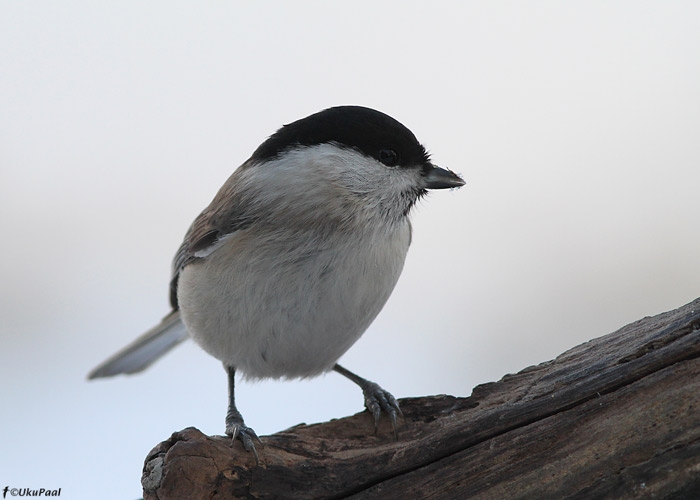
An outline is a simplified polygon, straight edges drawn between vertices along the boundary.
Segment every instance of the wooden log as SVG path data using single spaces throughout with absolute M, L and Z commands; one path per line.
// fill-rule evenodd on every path
M 375 435 L 371 416 L 366 412 L 320 424 L 299 426 L 262 438 L 265 446 L 259 449 L 260 464 L 238 444 L 223 436 L 206 436 L 193 427 L 177 432 L 154 448 L 146 458 L 142 480 L 145 500 L 201 499 L 316 499 L 325 498 L 376 499 L 616 499 L 700 499 L 700 298 L 682 308 L 635 322 L 611 334 L 586 342 L 549 361 L 476 388 L 470 397 L 436 396 L 400 400 L 404 416 L 400 423 L 398 441 L 394 440 L 390 425 L 385 419 Z

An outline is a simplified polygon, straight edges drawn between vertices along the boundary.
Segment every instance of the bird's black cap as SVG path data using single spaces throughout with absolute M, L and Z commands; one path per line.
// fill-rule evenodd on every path
M 388 115 L 370 108 L 358 106 L 338 106 L 324 110 L 284 126 L 260 145 L 250 158 L 257 163 L 274 158 L 290 148 L 301 146 L 311 146 L 329 143 L 357 150 L 388 165 L 407 166 L 430 166 L 430 159 L 425 149 L 418 141 L 412 132 L 402 124 Z

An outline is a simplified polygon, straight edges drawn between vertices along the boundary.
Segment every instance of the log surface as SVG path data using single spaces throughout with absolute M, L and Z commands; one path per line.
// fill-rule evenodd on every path
M 700 298 L 683 307 L 635 322 L 611 334 L 584 343 L 547 362 L 504 377 L 500 381 L 477 386 L 470 397 L 436 396 L 399 400 L 405 417 L 400 421 L 398 442 L 386 418 L 375 435 L 372 417 L 366 412 L 320 424 L 299 426 L 263 438 L 259 466 L 252 455 L 224 436 L 206 436 L 194 428 L 183 429 L 155 447 L 146 458 L 142 480 L 145 500 L 202 499 L 412 499 L 639 499 L 700 500 Z

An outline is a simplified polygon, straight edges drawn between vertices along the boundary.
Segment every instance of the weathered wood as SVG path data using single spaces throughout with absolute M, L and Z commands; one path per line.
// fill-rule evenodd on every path
M 396 442 L 386 420 L 375 435 L 372 418 L 367 412 L 321 424 L 303 425 L 263 438 L 265 446 L 259 450 L 261 465 L 237 443 L 221 436 L 207 437 L 193 427 L 183 430 L 157 446 L 146 458 L 143 480 L 145 500 L 256 498 L 311 499 L 315 498 L 390 499 L 430 498 L 523 499 L 700 499 L 700 298 L 684 307 L 633 323 L 617 331 L 573 348 L 553 360 L 504 377 L 501 381 L 477 386 L 469 398 L 438 396 L 400 400 L 404 416 Z

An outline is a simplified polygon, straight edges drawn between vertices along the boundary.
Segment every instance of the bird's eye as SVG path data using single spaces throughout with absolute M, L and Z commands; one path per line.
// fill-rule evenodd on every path
M 388 166 L 395 166 L 398 162 L 398 153 L 393 149 L 386 148 L 379 151 L 379 160 L 384 164 Z

